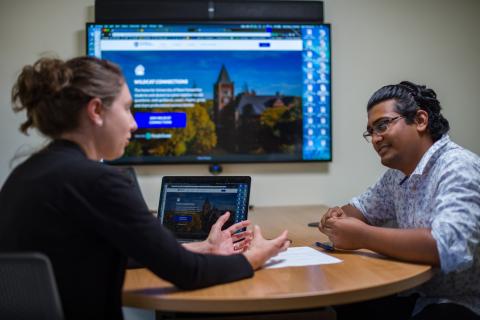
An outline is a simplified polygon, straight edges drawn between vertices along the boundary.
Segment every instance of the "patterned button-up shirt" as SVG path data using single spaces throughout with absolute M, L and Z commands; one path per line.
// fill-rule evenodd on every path
M 423 156 L 413 173 L 407 177 L 400 171 L 393 169 L 387 170 L 380 180 L 361 195 L 352 199 L 349 203 L 359 209 L 370 224 L 379 226 L 391 221 L 400 228 L 429 228 L 436 242 L 440 260 L 441 268 L 431 280 L 414 290 L 421 295 L 415 307 L 414 314 L 420 311 L 428 304 L 449 302 L 463 305 L 480 315 L 480 157 L 452 142 L 447 135 L 445 135 L 433 144 Z

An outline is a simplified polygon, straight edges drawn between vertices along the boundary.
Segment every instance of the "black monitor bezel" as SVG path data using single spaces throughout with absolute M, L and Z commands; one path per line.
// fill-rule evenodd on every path
M 268 163 L 328 163 L 333 161 L 333 132 L 332 128 L 333 118 L 333 106 L 332 65 L 332 56 L 333 56 L 331 23 L 311 20 L 299 21 L 292 21 L 274 20 L 270 21 L 250 20 L 240 20 L 236 21 L 226 20 L 207 20 L 203 21 L 195 20 L 191 21 L 183 20 L 164 20 L 160 21 L 144 20 L 122 20 L 113 22 L 86 22 L 86 30 L 88 30 L 90 25 L 107 25 L 140 24 L 151 24 L 155 25 L 162 24 L 204 24 L 208 25 L 227 24 L 263 24 L 308 25 L 324 25 L 328 26 L 329 38 L 330 59 L 329 63 L 330 103 L 329 131 L 330 143 L 330 159 L 315 159 L 311 160 L 297 159 L 291 159 L 287 160 L 281 159 L 252 159 L 245 160 L 213 159 L 204 161 L 199 159 L 195 160 L 179 160 L 180 156 L 171 156 L 167 157 L 163 156 L 151 156 L 141 157 L 132 160 L 121 157 L 117 159 L 105 162 L 112 165 L 126 166 L 133 165 L 160 165 L 183 164 L 187 165 L 198 164 L 208 164 L 206 165 L 217 164 Z M 88 54 L 88 32 L 86 32 L 85 41 L 85 50 L 87 56 Z

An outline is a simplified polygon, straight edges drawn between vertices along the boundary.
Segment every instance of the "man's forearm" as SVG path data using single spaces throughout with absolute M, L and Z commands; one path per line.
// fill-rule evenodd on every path
M 365 234 L 362 238 L 364 248 L 374 251 L 387 256 L 407 261 L 427 264 L 435 266 L 441 266 L 435 239 L 432 237 L 430 229 L 397 229 L 371 226 L 367 226 L 365 230 Z

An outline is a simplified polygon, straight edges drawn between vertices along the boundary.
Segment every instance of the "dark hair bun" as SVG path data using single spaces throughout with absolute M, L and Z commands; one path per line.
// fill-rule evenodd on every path
M 57 138 L 63 133 L 77 128 L 79 123 L 79 113 L 93 97 L 100 98 L 105 105 L 109 106 L 119 92 L 124 81 L 119 67 L 107 61 L 92 57 L 80 57 L 65 61 L 54 58 L 44 58 L 40 59 L 32 65 L 28 65 L 23 68 L 12 90 L 13 111 L 18 112 L 25 110 L 27 118 L 25 122 L 21 124 L 20 129 L 25 134 L 29 128 L 35 127 L 43 134 L 52 138 Z
M 428 110 L 434 113 L 439 113 L 441 109 L 439 101 L 437 100 L 437 96 L 434 90 L 430 88 L 428 88 L 424 85 L 417 85 L 411 82 L 407 81 L 401 81 L 398 85 L 407 90 L 413 97 L 420 108 Z
M 21 125 L 20 130 L 25 133 L 32 126 L 37 126 L 38 118 L 38 113 L 48 112 L 48 107 L 53 98 L 61 92 L 63 88 L 67 87 L 72 79 L 73 73 L 71 69 L 62 60 L 51 58 L 42 58 L 32 65 L 28 65 L 23 68 L 17 81 L 12 90 L 12 101 L 14 104 L 13 110 L 17 112 L 22 110 L 26 110 L 27 116 L 27 121 Z

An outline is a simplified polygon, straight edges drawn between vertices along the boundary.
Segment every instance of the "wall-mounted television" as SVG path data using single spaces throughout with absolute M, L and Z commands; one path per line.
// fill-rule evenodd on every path
M 225 22 L 185 23 L 150 24 L 134 23 L 124 24 L 87 23 L 87 54 L 117 63 L 121 67 L 134 101 L 132 108 L 138 127 L 123 157 L 112 162 L 118 164 L 208 163 L 332 161 L 331 116 L 331 58 L 330 25 L 315 23 L 239 23 Z

